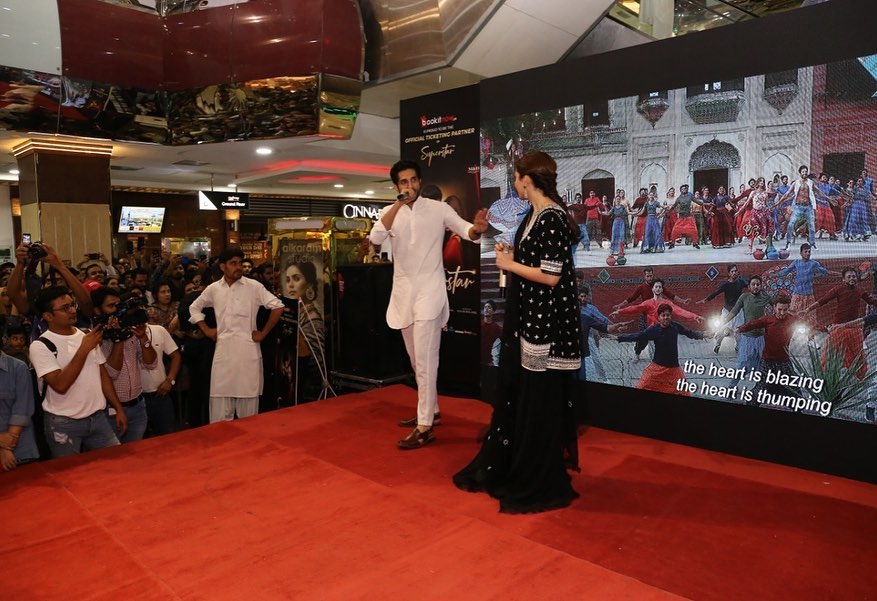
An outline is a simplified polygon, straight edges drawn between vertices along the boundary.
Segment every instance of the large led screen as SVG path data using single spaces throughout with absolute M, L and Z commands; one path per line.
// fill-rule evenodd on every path
M 532 148 L 547 152 L 558 162 L 558 186 L 585 238 L 573 250 L 584 324 L 630 322 L 619 338 L 589 329 L 589 355 L 579 376 L 587 381 L 666 392 L 717 402 L 751 405 L 753 411 L 779 410 L 861 422 L 877 422 L 877 331 L 862 319 L 877 314 L 877 200 L 871 167 L 877 167 L 877 56 L 865 57 L 728 80 L 694 82 L 685 88 L 644 90 L 638 95 L 500 118 L 481 123 L 481 196 L 489 206 L 495 237 L 509 241 L 528 206 L 512 187 L 514 160 Z M 495 365 L 504 309 L 491 243 L 482 245 L 482 365 Z M 655 309 L 666 302 L 672 309 L 672 319 L 685 327 L 675 346 L 680 371 L 661 369 L 674 360 L 664 344 L 658 357 L 648 327 L 660 328 Z

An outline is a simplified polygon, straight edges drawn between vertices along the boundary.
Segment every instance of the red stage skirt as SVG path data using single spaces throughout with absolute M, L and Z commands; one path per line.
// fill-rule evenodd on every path
M 691 396 L 686 390 L 677 390 L 677 382 L 685 378 L 683 370 L 679 366 L 673 367 L 667 367 L 658 365 L 654 363 L 650 363 L 643 372 L 637 384 L 637 388 L 685 396 Z

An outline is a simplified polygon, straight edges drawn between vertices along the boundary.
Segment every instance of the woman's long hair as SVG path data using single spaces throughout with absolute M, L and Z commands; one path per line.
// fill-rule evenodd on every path
M 579 228 L 570 215 L 565 203 L 557 191 L 557 166 L 555 160 L 542 151 L 529 151 L 515 162 L 515 170 L 521 177 L 529 176 L 537 189 L 563 209 L 566 216 L 571 242 L 579 242 L 582 236 Z

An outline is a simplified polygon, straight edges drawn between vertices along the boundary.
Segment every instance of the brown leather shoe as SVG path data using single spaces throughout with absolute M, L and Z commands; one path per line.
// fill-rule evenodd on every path
M 404 427 L 409 428 L 417 426 L 417 418 L 415 415 L 414 417 L 406 419 L 399 420 L 398 425 L 400 427 Z M 440 412 L 434 414 L 434 418 L 432 426 L 437 426 L 441 425 L 441 416 Z
M 434 441 L 435 437 L 432 428 L 422 432 L 415 427 L 410 434 L 404 438 L 398 441 L 398 447 L 403 450 L 411 450 L 420 448 Z

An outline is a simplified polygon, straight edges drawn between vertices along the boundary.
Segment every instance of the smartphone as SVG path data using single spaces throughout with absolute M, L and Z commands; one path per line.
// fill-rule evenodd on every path
M 23 233 L 22 236 L 22 244 L 30 244 L 31 242 L 31 234 L 29 233 Z
M 95 260 L 100 259 L 100 253 L 90 253 L 87 255 L 89 259 Z

